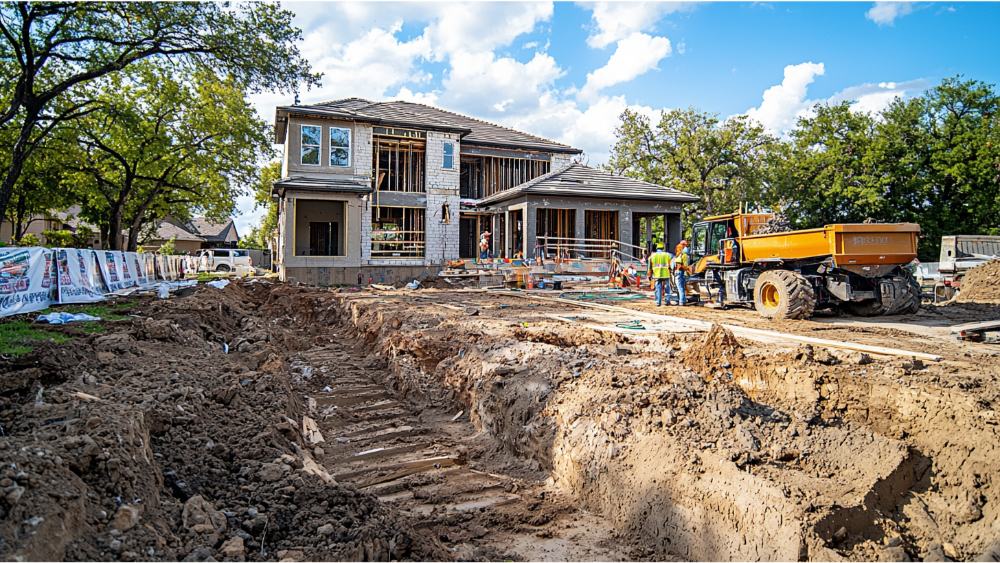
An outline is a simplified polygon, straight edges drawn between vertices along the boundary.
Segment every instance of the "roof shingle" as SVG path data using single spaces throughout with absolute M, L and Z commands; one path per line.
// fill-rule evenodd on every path
M 663 186 L 622 176 L 580 164 L 574 163 L 567 167 L 550 172 L 515 187 L 493 195 L 479 202 L 479 206 L 488 205 L 522 195 L 580 197 L 593 198 L 656 201 L 684 203 L 699 201 L 698 196 Z

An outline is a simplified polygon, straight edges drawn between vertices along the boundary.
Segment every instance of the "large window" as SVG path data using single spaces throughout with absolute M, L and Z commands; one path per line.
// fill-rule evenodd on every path
M 346 128 L 330 127 L 330 166 L 350 166 L 351 140 L 351 130 Z
M 379 206 L 372 209 L 371 253 L 372 259 L 420 258 L 425 256 L 425 208 Z
M 346 256 L 346 240 L 347 227 L 346 202 L 340 201 L 294 199 L 295 221 L 294 256 L 326 256 L 331 257 Z
M 454 169 L 454 143 L 450 142 L 443 142 L 443 162 L 442 167 L 445 169 Z
M 322 126 L 313 126 L 303 125 L 301 128 L 301 164 L 306 165 L 320 165 L 320 158 L 322 130 Z
M 462 155 L 460 159 L 460 191 L 461 197 L 477 199 L 488 197 L 505 190 L 509 189 L 547 173 L 550 171 L 550 162 L 546 160 L 539 160 L 528 158 L 515 158 L 488 156 Z

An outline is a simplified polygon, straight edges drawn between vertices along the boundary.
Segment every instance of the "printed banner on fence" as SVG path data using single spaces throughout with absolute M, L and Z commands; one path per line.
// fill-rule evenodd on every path
M 132 287 L 131 284 L 127 285 L 122 270 L 121 251 L 106 251 L 102 250 L 96 252 L 99 265 L 106 284 L 110 292 L 115 292 Z
M 102 300 L 107 289 L 96 260 L 94 251 L 70 248 L 56 248 L 55 252 L 59 271 L 59 303 L 89 303 Z
M 47 308 L 56 299 L 58 287 L 56 265 L 53 259 L 53 252 L 49 249 L 36 247 L 28 248 L 0 248 L 0 316 L 4 316 L 32 312 Z

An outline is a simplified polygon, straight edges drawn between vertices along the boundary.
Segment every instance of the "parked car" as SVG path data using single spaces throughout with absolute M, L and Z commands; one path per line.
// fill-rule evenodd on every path
M 213 248 L 199 250 L 196 255 L 198 259 L 198 271 L 205 271 L 228 272 L 235 270 L 237 266 L 252 267 L 252 261 L 247 250 L 243 249 L 229 249 Z
M 935 284 L 939 282 L 942 277 L 939 268 L 939 262 L 929 262 L 925 263 L 921 263 L 917 266 L 915 274 L 922 291 L 931 293 L 934 289 Z

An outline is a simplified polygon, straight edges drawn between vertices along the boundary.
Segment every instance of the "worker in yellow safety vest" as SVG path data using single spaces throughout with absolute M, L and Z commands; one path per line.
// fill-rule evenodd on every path
M 665 295 L 668 306 L 672 300 L 672 295 L 670 281 L 671 274 L 670 267 L 674 257 L 669 253 L 664 251 L 664 247 L 661 244 L 657 249 L 649 258 L 649 267 L 654 283 L 654 291 L 656 303 L 658 307 L 662 306 L 662 302 Z
M 685 286 L 687 278 L 691 271 L 689 256 L 689 247 L 685 246 L 681 251 L 673 260 L 671 265 L 676 277 L 676 281 L 679 301 L 680 306 L 687 305 L 685 298 Z

